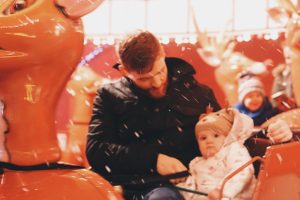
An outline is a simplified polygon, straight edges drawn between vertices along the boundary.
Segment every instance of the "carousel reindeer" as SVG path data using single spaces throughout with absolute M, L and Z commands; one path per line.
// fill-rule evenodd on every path
M 294 96 L 297 105 L 300 105 L 300 83 L 299 81 L 300 75 L 300 21 L 299 10 L 296 5 L 295 5 L 289 0 L 280 0 L 278 2 L 280 7 L 274 7 L 268 10 L 269 15 L 277 22 L 286 22 L 286 28 L 284 46 L 290 50 L 291 64 L 291 76 Z
M 300 75 L 300 21 L 299 10 L 295 4 L 290 0 L 278 0 L 278 6 L 269 9 L 268 13 L 272 19 L 276 21 L 276 22 L 285 23 L 286 27 L 285 36 L 285 40 L 283 44 L 285 54 L 287 53 L 290 59 L 289 69 L 291 74 L 290 74 L 292 89 L 293 97 L 297 107 L 299 107 L 300 103 L 300 81 L 299 83 Z M 300 108 L 296 108 L 291 110 L 284 112 L 272 118 L 261 126 L 266 127 L 275 120 L 279 119 L 283 119 L 288 122 L 289 126 L 293 129 L 300 129 L 300 125 L 299 121 L 300 117 Z
M 58 145 L 55 127 L 55 109 L 61 93 L 72 73 L 75 69 L 82 55 L 84 34 L 80 17 L 90 12 L 103 2 L 103 0 L 0 0 L 0 79 L 1 121 L 0 145 L 2 145 L 0 159 L 0 199 L 22 199 L 26 200 L 33 199 L 70 199 L 74 200 L 87 199 L 121 199 L 120 195 L 116 194 L 110 184 L 99 175 L 88 170 L 59 163 L 61 156 L 61 151 Z
M 63 152 L 61 161 L 74 164 L 83 166 L 88 167 L 89 165 L 85 155 L 85 152 L 88 129 L 88 125 L 92 114 L 92 110 L 93 100 L 96 94 L 97 89 L 107 80 L 98 75 L 94 70 L 93 71 L 87 63 L 83 65 L 78 67 L 72 75 L 71 78 L 67 84 L 67 90 L 71 96 L 70 101 L 70 122 L 68 126 L 68 135 L 66 143 L 66 148 Z
M 238 97 L 238 75 L 242 72 L 246 70 L 258 75 L 266 72 L 266 65 L 269 60 L 265 62 L 258 62 L 251 59 L 239 52 L 234 51 L 235 45 L 236 47 L 236 42 L 232 40 L 232 37 L 226 36 L 223 32 L 216 37 L 210 37 L 205 33 L 201 31 L 197 22 L 194 12 L 192 12 L 193 21 L 195 26 L 198 38 L 198 42 L 202 47 L 197 49 L 197 51 L 201 58 L 210 66 L 217 67 L 215 71 L 215 78 L 218 84 L 221 88 L 224 93 L 229 105 L 233 105 L 237 103 Z

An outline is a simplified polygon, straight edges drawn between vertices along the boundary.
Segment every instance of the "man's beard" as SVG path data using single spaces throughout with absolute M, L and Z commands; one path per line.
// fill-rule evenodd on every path
M 167 91 L 168 81 L 166 81 L 160 88 L 154 89 L 150 89 L 146 91 L 146 94 L 150 97 L 156 99 L 160 99 L 164 97 L 165 97 Z

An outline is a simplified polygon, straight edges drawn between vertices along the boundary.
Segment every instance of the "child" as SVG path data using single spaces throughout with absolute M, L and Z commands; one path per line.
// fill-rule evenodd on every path
M 253 129 L 253 122 L 250 117 L 240 113 L 234 109 L 223 109 L 219 111 L 207 114 L 201 115 L 199 120 L 195 128 L 195 132 L 199 147 L 202 157 L 197 157 L 192 160 L 189 165 L 191 174 L 187 179 L 185 183 L 178 185 L 181 187 L 202 192 L 208 193 L 208 199 L 219 199 L 219 195 L 220 187 L 225 177 L 251 159 L 247 149 L 243 144 L 246 139 L 250 137 Z M 230 179 L 225 185 L 223 193 L 223 199 L 242 199 L 244 200 L 251 199 L 255 184 L 254 170 L 252 165 L 250 165 Z M 207 197 L 191 193 L 183 192 L 184 199 L 207 199 Z
M 259 126 L 267 120 L 280 112 L 278 109 L 273 107 L 268 98 L 265 94 L 264 88 L 262 82 L 253 74 L 246 72 L 240 76 L 239 80 L 238 93 L 238 98 L 239 102 L 235 106 L 236 109 L 252 118 L 255 126 Z

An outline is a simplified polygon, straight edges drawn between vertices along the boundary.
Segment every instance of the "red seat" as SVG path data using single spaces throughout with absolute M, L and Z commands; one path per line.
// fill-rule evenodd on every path
M 264 158 L 265 162 L 261 166 L 256 187 L 253 198 L 253 200 L 278 200 L 289 199 L 293 200 L 300 199 L 300 157 L 297 152 L 300 152 L 300 142 L 293 142 L 285 144 L 275 145 L 268 147 Z

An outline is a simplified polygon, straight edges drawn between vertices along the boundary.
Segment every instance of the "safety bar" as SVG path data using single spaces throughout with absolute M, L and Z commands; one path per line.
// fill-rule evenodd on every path
M 261 161 L 259 162 L 264 163 L 264 159 L 258 156 L 253 157 L 251 160 L 250 160 L 237 169 L 227 176 L 225 178 L 221 186 L 219 194 L 219 200 L 221 200 L 223 195 L 223 191 L 226 183 L 234 176 L 240 172 L 245 168 L 251 164 L 256 161 Z

